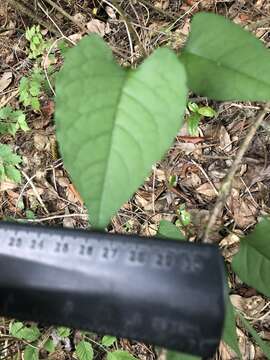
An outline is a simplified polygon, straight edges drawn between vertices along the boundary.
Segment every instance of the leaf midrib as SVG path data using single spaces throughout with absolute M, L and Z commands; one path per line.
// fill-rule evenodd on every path
M 268 83 L 262 80 L 259 80 L 255 77 L 248 74 L 249 73 L 242 72 L 234 68 L 224 64 L 221 59 L 221 62 L 220 60 L 221 66 L 219 66 L 217 61 L 209 58 L 205 56 L 199 55 L 192 52 L 187 49 L 186 49 L 183 54 L 184 56 L 185 54 L 185 53 L 192 56 L 197 57 L 210 62 L 210 63 L 214 64 L 218 67 L 223 67 L 227 70 L 235 72 L 241 75 L 242 76 L 247 77 L 253 81 L 263 84 L 268 87 L 270 88 L 270 83 Z M 181 60 L 181 55 L 180 58 Z
M 109 165 L 111 163 L 110 159 L 112 154 L 112 150 L 113 140 L 115 132 L 115 125 L 117 118 L 118 113 L 122 99 L 123 94 L 124 92 L 123 90 L 125 86 L 128 79 L 128 71 L 123 69 L 124 73 L 123 80 L 121 84 L 119 84 L 119 89 L 120 89 L 114 112 L 113 119 L 112 128 L 112 132 L 110 138 L 108 150 L 109 156 L 106 157 L 105 170 L 105 172 L 103 178 L 101 191 L 102 191 L 99 204 L 98 211 L 98 221 L 97 226 L 100 227 L 101 211 L 103 209 L 103 205 L 105 189 L 105 185 L 107 177 Z

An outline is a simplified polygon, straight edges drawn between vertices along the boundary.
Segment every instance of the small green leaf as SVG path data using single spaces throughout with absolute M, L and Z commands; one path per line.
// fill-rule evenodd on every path
M 76 347 L 76 352 L 75 350 L 76 356 L 77 356 L 79 360 L 92 360 L 93 358 L 93 350 L 92 345 L 88 342 L 84 341 L 80 341 Z
M 32 96 L 35 97 L 39 95 L 40 93 L 40 85 L 42 84 L 32 81 L 30 85 L 29 91 Z
M 44 345 L 44 349 L 48 352 L 51 353 L 55 352 L 55 345 L 52 339 L 48 339 L 45 343 Z
M 26 210 L 25 214 L 27 219 L 35 219 L 36 217 L 35 213 L 31 210 Z
M 183 209 L 184 210 L 180 210 L 179 213 L 180 220 L 183 226 L 188 226 L 190 224 L 191 220 L 191 216 L 189 212 L 187 210 Z
M 9 333 L 13 336 L 17 338 L 20 331 L 23 329 L 24 325 L 22 322 L 20 322 L 12 321 L 9 325 Z
M 6 177 L 4 165 L 1 163 L 1 156 L 0 159 L 0 181 L 3 181 Z
M 26 360 L 39 360 L 39 353 L 38 349 L 30 345 L 27 345 L 23 353 L 23 359 Z
M 66 327 L 58 327 L 57 329 L 57 333 L 61 338 L 65 338 L 70 336 L 70 329 Z
M 169 185 L 173 187 L 176 187 L 178 178 L 177 177 L 176 175 L 171 175 L 169 178 Z
M 38 99 L 39 98 L 34 97 L 31 99 L 31 103 L 30 104 L 33 110 L 39 111 L 40 109 L 40 103 Z
M 20 322 L 13 322 L 10 326 L 9 330 L 12 335 L 17 338 L 25 340 L 29 342 L 32 342 L 36 340 L 40 337 L 40 332 L 36 325 L 32 325 L 31 327 L 24 326 L 24 324 Z
M 268 297 L 270 296 L 270 288 L 269 284 L 270 274 L 270 239 L 269 235 L 270 231 L 270 219 L 263 219 L 247 237 L 241 239 L 239 252 L 233 257 L 232 266 L 233 269 L 242 281 L 256 289 Z
M 167 351 L 166 360 L 199 360 L 202 358 L 200 357 L 194 356 L 178 352 L 174 351 Z
M 136 358 L 129 353 L 130 352 L 119 350 L 111 352 L 110 351 L 107 355 L 107 360 L 136 360 Z
M 258 334 L 250 324 L 244 317 L 243 315 L 238 312 L 238 316 L 240 317 L 241 321 L 247 330 L 252 336 L 258 345 L 264 353 L 266 355 L 267 359 L 270 359 L 270 347 L 268 342 L 262 340 Z
M 0 157 L 3 163 L 5 163 L 11 165 L 18 165 L 22 160 L 20 156 L 14 153 L 13 153 L 12 149 L 9 145 L 3 144 L 0 143 Z
M 157 236 L 162 237 L 173 239 L 182 240 L 186 240 L 184 236 L 179 229 L 175 225 L 170 222 L 165 220 L 161 220 L 159 224 L 159 228 L 158 231 Z
M 11 115 L 13 110 L 12 109 L 10 106 L 7 106 L 0 109 L 0 119 L 4 120 L 8 119 Z
M 234 309 L 228 295 L 226 310 L 224 327 L 223 332 L 223 336 L 222 338 L 225 343 L 230 346 L 233 351 L 238 355 L 239 359 L 242 359 L 241 353 L 239 348 L 236 330 L 236 326 L 235 315 Z
M 5 173 L 7 177 L 8 178 L 16 183 L 21 183 L 21 175 L 20 171 L 13 166 L 12 165 L 8 165 L 6 166 L 5 167 Z
M 196 112 L 197 113 L 192 113 L 189 117 L 187 121 L 188 127 L 188 131 L 191 136 L 198 136 L 198 129 L 201 118 L 201 115 Z
M 102 345 L 107 347 L 111 346 L 117 341 L 116 337 L 112 336 L 104 335 L 101 341 L 101 343 Z
M 15 136 L 16 133 L 19 127 L 17 123 L 13 124 L 15 123 L 11 123 L 9 124 L 8 124 L 7 128 L 7 132 L 13 136 Z
M 29 129 L 28 125 L 26 121 L 26 117 L 25 114 L 22 113 L 20 116 L 19 115 L 17 120 L 21 130 L 26 131 L 30 130 Z
M 199 107 L 196 103 L 192 102 L 188 102 L 188 108 L 190 111 L 195 113 L 198 112 L 199 108 Z
M 203 106 L 205 107 L 201 107 L 198 109 L 198 113 L 203 116 L 205 117 L 209 117 L 211 118 L 216 116 L 217 114 L 215 110 L 208 106 Z
M 190 89 L 196 93 L 217 100 L 269 101 L 270 97 L 270 51 L 264 47 L 262 42 L 236 24 L 219 15 L 208 13 L 199 13 L 194 16 L 191 26 L 191 32 L 186 46 L 180 57 L 186 68 L 188 75 L 188 84 Z
M 91 224 L 96 228 L 104 228 L 119 208 L 137 189 L 151 170 L 151 166 L 164 155 L 170 146 L 181 124 L 181 120 L 185 110 L 187 93 L 185 71 L 174 52 L 166 48 L 159 48 L 135 70 L 121 68 L 114 59 L 110 48 L 100 37 L 93 35 L 83 38 L 78 45 L 70 50 L 63 67 L 58 76 L 56 84 L 56 109 L 55 118 L 57 135 L 66 169 L 68 170 L 89 211 Z M 107 91 L 110 95 L 106 96 Z

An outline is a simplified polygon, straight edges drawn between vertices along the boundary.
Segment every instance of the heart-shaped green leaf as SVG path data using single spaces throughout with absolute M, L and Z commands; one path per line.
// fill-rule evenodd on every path
M 65 166 L 69 172 L 89 211 L 92 225 L 100 229 L 107 225 L 111 217 L 124 202 L 128 200 L 151 170 L 151 165 L 160 159 L 169 147 L 181 124 L 182 116 L 185 109 L 187 90 L 185 84 L 186 80 L 184 67 L 172 51 L 165 48 L 156 50 L 137 70 L 128 70 L 120 67 L 113 58 L 111 51 L 104 41 L 97 36 L 92 35 L 83 39 L 76 48 L 70 50 L 66 59 L 64 66 L 59 75 L 56 86 L 56 120 L 57 134 Z
M 255 288 L 267 296 L 270 296 L 270 220 L 264 219 L 259 223 L 251 234 L 241 240 L 239 252 L 234 257 L 232 263 L 232 268 L 240 278 L 243 281 L 247 284 Z
M 194 92 L 217 100 L 255 100 L 266 101 L 270 99 L 270 51 L 264 47 L 262 42 L 240 27 L 221 16 L 208 13 L 200 13 L 194 16 L 191 27 L 191 33 L 188 41 L 183 53 L 180 57 L 186 67 L 188 75 L 188 85 Z

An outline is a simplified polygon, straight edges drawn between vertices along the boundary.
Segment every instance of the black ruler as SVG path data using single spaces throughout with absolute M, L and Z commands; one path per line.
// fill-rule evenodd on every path
M 222 333 L 224 314 L 225 283 L 223 261 L 216 246 L 195 244 L 164 239 L 143 238 L 136 236 L 123 236 L 113 234 L 25 225 L 9 223 L 0 223 L 0 315 L 21 319 L 39 321 L 49 324 L 59 324 L 137 340 L 205 357 L 211 356 L 215 351 Z

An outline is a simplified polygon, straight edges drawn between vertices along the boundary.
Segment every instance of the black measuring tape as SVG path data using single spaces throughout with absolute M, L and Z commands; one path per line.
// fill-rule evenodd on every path
M 171 240 L 90 232 L 82 230 L 73 230 L 0 222 L 0 315 L 25 320 L 39 321 L 45 324 L 62 325 L 128 338 L 208 358 L 214 353 L 219 343 L 222 332 L 224 317 L 225 280 L 223 260 L 216 246 L 195 244 Z

